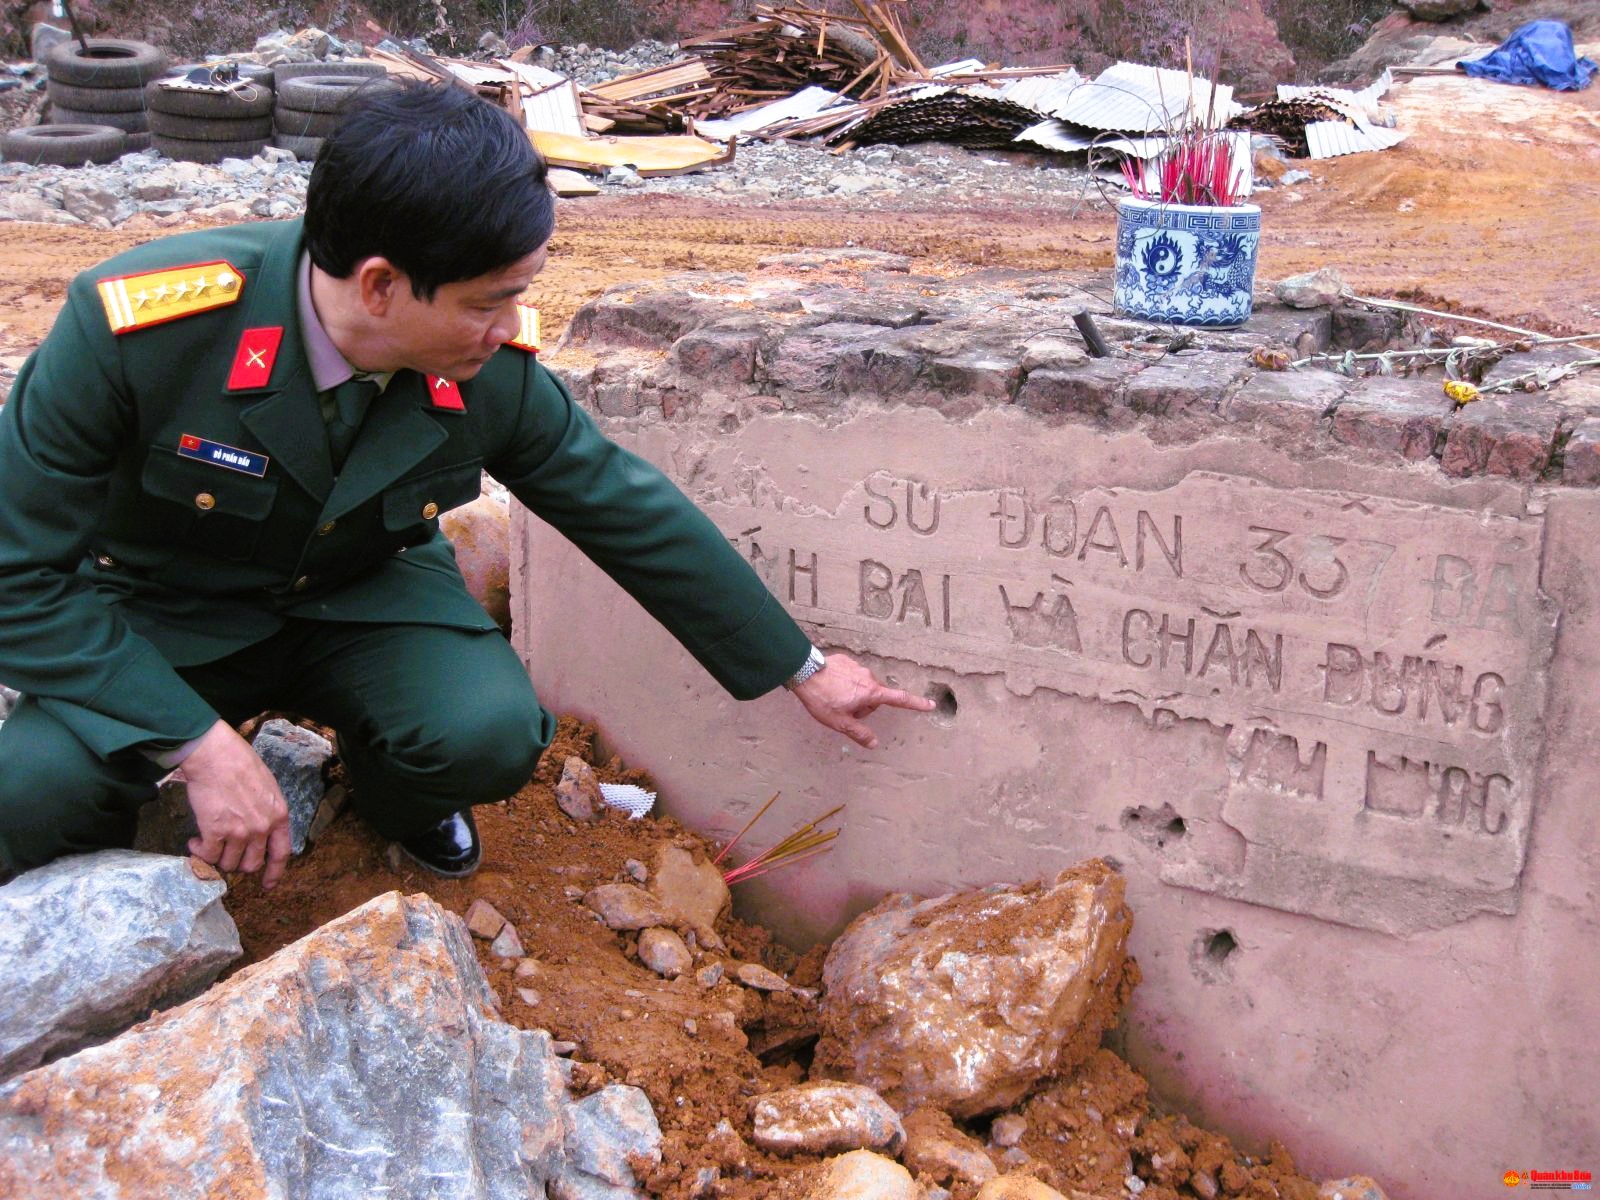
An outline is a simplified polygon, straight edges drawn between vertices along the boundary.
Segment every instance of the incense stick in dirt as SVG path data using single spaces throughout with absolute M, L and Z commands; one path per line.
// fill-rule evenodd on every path
M 732 840 L 728 842 L 712 860 L 713 865 L 719 863 L 732 849 L 737 843 L 772 805 L 778 798 L 781 793 L 775 792 L 773 796 L 767 801 L 735 836 Z
M 820 851 L 829 842 L 838 836 L 838 830 L 815 832 L 817 827 L 843 810 L 844 804 L 839 804 L 824 814 L 797 829 L 775 845 L 744 864 L 724 873 L 724 881 L 730 885 L 747 878 L 751 878 L 781 866 L 790 864 Z

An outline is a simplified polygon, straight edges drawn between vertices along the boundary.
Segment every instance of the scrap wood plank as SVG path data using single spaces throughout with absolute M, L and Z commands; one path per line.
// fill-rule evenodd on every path
M 610 166 L 630 165 L 642 176 L 681 174 L 732 161 L 735 149 L 689 135 L 632 137 L 618 136 L 587 138 L 543 131 L 529 131 L 529 138 L 550 165 L 602 174 Z

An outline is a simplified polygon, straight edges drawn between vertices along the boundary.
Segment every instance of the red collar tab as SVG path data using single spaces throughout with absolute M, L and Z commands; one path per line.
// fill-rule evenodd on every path
M 458 413 L 465 413 L 465 405 L 457 383 L 440 377 L 428 375 L 426 379 L 428 385 L 431 404 L 433 409 Z
M 268 385 L 283 334 L 283 326 L 248 329 L 243 332 L 237 347 L 227 385 L 229 391 L 261 389 Z

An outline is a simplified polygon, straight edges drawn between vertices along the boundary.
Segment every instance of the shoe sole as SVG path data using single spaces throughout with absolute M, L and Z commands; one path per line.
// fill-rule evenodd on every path
M 443 878 L 455 879 L 464 878 L 474 873 L 481 864 L 481 858 L 465 868 L 455 871 L 447 871 L 425 861 L 413 854 L 398 842 L 392 844 L 407 858 L 430 873 Z

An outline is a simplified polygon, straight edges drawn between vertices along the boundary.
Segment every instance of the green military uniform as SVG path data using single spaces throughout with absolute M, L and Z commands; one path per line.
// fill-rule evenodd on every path
M 77 278 L 53 332 L 20 372 L 0 423 L 0 678 L 26 697 L 0 731 L 0 869 L 25 867 L 67 851 L 126 842 L 134 809 L 159 773 L 147 756 L 197 738 L 220 716 L 233 721 L 266 707 L 293 707 L 340 727 L 366 813 L 390 836 L 403 837 L 486 795 L 482 765 L 460 760 L 520 740 L 510 761 L 523 776 L 550 730 L 507 646 L 467 591 L 436 515 L 477 498 L 484 469 L 624 586 L 738 699 L 778 686 L 807 656 L 807 639 L 717 529 L 657 470 L 606 440 L 533 354 L 507 345 L 471 380 L 453 386 L 403 369 L 373 403 L 337 476 L 298 324 L 295 275 L 303 247 L 299 221 L 191 233 L 141 246 Z M 151 320 L 149 299 L 109 281 L 195 264 L 208 307 L 170 321 Z M 505 722 L 495 711 L 521 704 L 531 719 Z M 219 278 L 237 298 L 216 304 Z

